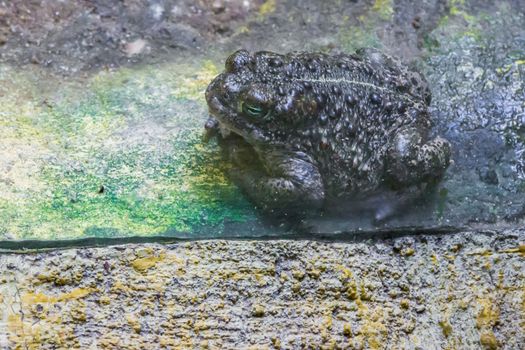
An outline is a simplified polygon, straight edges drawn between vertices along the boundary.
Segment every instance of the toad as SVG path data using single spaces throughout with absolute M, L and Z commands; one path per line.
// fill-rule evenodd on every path
M 264 51 L 251 54 L 245 50 L 240 50 L 227 57 L 224 71 L 209 84 L 205 95 L 211 116 L 206 125 L 209 135 L 217 135 L 223 152 L 232 164 L 231 177 L 258 207 L 278 215 L 319 209 L 344 203 L 351 203 L 372 210 L 376 220 L 382 220 L 393 214 L 396 209 L 417 197 L 431 184 L 437 183 L 443 176 L 450 162 L 450 143 L 442 137 L 430 138 L 431 123 L 428 109 L 431 99 L 430 91 L 423 76 L 394 58 L 374 49 L 361 49 L 353 54 L 296 53 L 280 54 Z

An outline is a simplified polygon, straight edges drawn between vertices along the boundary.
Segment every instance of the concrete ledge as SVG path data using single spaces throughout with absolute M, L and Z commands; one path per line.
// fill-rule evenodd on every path
M 0 255 L 1 278 L 0 291 L 1 310 L 0 343 L 8 349 L 37 349 L 180 349 L 252 349 L 272 348 L 293 349 L 316 348 L 343 349 L 518 349 L 525 341 L 525 229 L 497 232 L 464 232 L 452 235 L 414 236 L 393 239 L 367 240 L 360 243 L 332 243 L 313 241 L 198 241 L 171 245 L 139 244 L 97 248 L 72 249 L 32 254 Z

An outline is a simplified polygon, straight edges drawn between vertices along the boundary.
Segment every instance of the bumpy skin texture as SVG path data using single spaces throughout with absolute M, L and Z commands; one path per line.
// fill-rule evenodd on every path
M 429 183 L 439 180 L 450 163 L 450 144 L 443 138 L 429 139 L 430 120 L 427 108 L 430 101 L 430 92 L 423 77 L 389 56 L 372 49 L 362 49 L 351 55 L 328 55 L 320 53 L 293 53 L 282 55 L 270 52 L 257 52 L 252 55 L 244 50 L 237 51 L 227 59 L 224 72 L 211 82 L 206 92 L 206 98 L 212 118 L 205 124 L 210 136 L 220 129 L 219 140 L 225 155 L 233 164 L 232 177 L 256 204 L 264 209 L 278 213 L 320 208 L 334 201 L 366 202 L 372 198 L 379 198 L 371 203 L 385 202 L 382 198 L 403 198 L 403 193 L 417 193 Z M 377 220 L 388 216 L 393 211 L 379 204 L 373 204 Z

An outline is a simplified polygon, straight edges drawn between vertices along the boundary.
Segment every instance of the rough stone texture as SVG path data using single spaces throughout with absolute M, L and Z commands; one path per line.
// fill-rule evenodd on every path
M 202 51 L 208 41 L 224 35 L 230 35 L 246 20 L 250 13 L 258 10 L 263 1 L 259 0 L 250 1 L 176 0 L 98 0 L 76 1 L 35 0 L 25 1 L 15 0 L 0 3 L 0 60 L 18 64 L 35 64 L 66 74 L 75 74 L 81 71 L 119 66 L 124 64 L 141 62 L 146 56 L 151 62 L 151 58 L 170 52 L 190 51 L 194 54 Z
M 453 145 L 454 164 L 449 171 L 445 186 L 449 191 L 443 216 L 451 223 L 463 221 L 466 213 L 470 216 L 469 222 L 497 222 L 503 219 L 512 220 L 522 217 L 525 212 L 524 192 L 525 182 L 525 33 L 516 28 L 525 28 L 525 18 L 524 14 L 510 15 L 508 7 L 501 5 L 495 9 L 497 16 L 481 16 L 469 30 L 469 34 L 454 42 L 442 42 L 440 46 L 431 48 L 425 71 L 432 89 L 433 101 L 431 108 L 437 133 L 444 135 Z M 442 38 L 450 29 L 444 26 L 432 33 L 433 38 Z M 469 183 L 475 186 L 464 186 Z M 509 30 L 501 30 L 502 26 Z
M 40 253 L 0 256 L 0 268 L 4 271 L 0 291 L 2 325 L 0 333 L 1 346 L 11 349 L 101 348 L 114 349 L 262 349 L 266 348 L 287 349 L 520 349 L 525 342 L 525 230 L 511 230 L 500 232 L 467 232 L 455 235 L 411 236 L 392 239 L 344 243 L 305 241 L 206 241 L 168 245 L 127 245 L 104 248 L 75 249 Z

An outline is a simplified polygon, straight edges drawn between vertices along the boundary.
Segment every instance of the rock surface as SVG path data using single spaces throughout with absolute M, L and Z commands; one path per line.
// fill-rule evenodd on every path
M 401 238 L 340 243 L 313 241 L 205 241 L 166 245 L 150 244 L 64 250 L 31 254 L 1 255 L 2 282 L 0 286 L 0 345 L 10 349 L 102 348 L 109 349 L 320 349 L 519 349 L 525 342 L 525 230 L 466 232 L 454 235 L 409 236 Z

